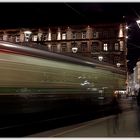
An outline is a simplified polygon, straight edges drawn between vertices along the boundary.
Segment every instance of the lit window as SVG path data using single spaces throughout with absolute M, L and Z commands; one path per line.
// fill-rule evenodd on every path
M 86 39 L 86 32 L 82 32 L 82 39 Z
M 61 40 L 61 33 L 62 32 L 58 31 L 57 40 Z
M 48 35 L 48 41 L 51 41 L 51 30 L 49 28 Z
M 6 41 L 7 41 L 8 37 L 7 34 L 4 34 L 3 36 L 3 40 Z
M 66 38 L 66 33 L 62 33 L 62 40 L 65 40 Z
M 123 28 L 124 27 L 120 26 L 119 33 L 119 37 L 123 37 Z
M 38 41 L 42 41 L 42 33 L 38 33 Z
M 103 47 L 104 52 L 105 51 L 108 51 L 108 44 L 106 42 Z
M 48 36 L 48 40 L 51 41 L 51 32 L 49 32 Z
M 115 43 L 114 48 L 115 46 L 115 50 L 119 50 L 119 43 Z
M 37 35 L 34 35 L 32 39 L 33 41 L 37 41 Z
M 124 42 L 122 41 L 120 41 L 120 51 L 123 51 Z

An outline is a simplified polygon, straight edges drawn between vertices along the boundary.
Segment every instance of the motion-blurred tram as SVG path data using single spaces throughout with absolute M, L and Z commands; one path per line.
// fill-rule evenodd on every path
M 110 103 L 114 91 L 118 89 L 125 89 L 125 83 L 126 77 L 125 72 L 121 70 L 114 67 L 102 64 L 79 59 L 54 53 L 36 49 L 7 42 L 0 41 L 0 98 L 0 113 L 8 114 L 21 113 L 28 113 L 49 112 L 50 117 L 57 115 L 60 116 L 73 113 L 80 112 L 97 109 L 101 105 L 105 105 Z M 3 109 L 2 105 L 5 105 L 5 108 Z

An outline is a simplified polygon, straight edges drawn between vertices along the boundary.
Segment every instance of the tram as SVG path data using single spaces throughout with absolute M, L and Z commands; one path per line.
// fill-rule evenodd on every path
M 36 49 L 7 42 L 3 41 L 0 41 L 0 94 L 1 100 L 0 104 L 5 104 L 5 109 L 3 110 L 0 106 L 0 111 L 8 114 L 16 112 L 27 113 L 32 113 L 45 111 L 48 112 L 52 112 L 53 115 L 61 115 L 66 113 L 70 114 L 69 113 L 91 109 L 97 109 L 98 106 L 108 104 L 110 103 L 114 91 L 120 89 L 125 89 L 125 83 L 126 77 L 125 72 L 121 70 L 111 66 L 79 59 L 54 53 Z

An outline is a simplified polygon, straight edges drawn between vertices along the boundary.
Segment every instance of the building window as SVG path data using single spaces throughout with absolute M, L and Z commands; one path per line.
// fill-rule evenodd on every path
M 57 38 L 57 40 L 61 40 L 61 33 L 62 32 L 58 31 Z
M 104 38 L 108 38 L 108 31 L 104 31 L 102 34 L 103 39 Z
M 62 33 L 62 40 L 66 40 L 66 33 Z
M 48 35 L 48 41 L 51 41 L 51 32 L 49 32 Z
M 108 51 L 108 44 L 106 42 L 103 46 L 103 50 L 106 51 Z
M 77 34 L 74 32 L 72 34 L 72 39 L 76 39 Z
M 16 36 L 16 42 L 20 42 L 20 36 Z
M 51 51 L 53 52 L 57 52 L 57 45 L 55 43 L 51 45 Z
M 61 46 L 61 50 L 62 52 L 66 52 L 67 50 L 67 44 L 66 43 L 62 43 Z
M 40 31 L 38 34 L 38 41 L 42 41 L 42 37 L 43 35 Z
M 119 37 L 123 37 L 124 36 L 123 32 L 123 28 L 121 24 L 120 26 L 119 33 Z
M 8 37 L 7 34 L 4 34 L 3 36 L 3 40 L 6 41 L 7 41 Z
M 122 41 L 120 41 L 120 51 L 123 51 L 124 42 Z
M 43 39 L 41 40 L 46 41 L 47 41 L 48 35 L 47 34 L 43 34 Z
M 86 39 L 86 32 L 82 32 L 82 39 Z
M 56 40 L 57 38 L 56 34 L 54 33 L 52 33 L 52 40 Z
M 81 50 L 82 52 L 86 52 L 87 50 L 87 42 L 82 42 L 81 45 Z
M 99 49 L 99 43 L 97 42 L 92 42 L 92 51 L 98 51 Z
M 98 38 L 98 34 L 99 36 L 98 32 L 93 32 L 93 38 Z
M 73 47 L 77 47 L 77 43 L 76 42 L 72 42 L 71 45 Z
M 115 43 L 114 46 L 115 50 L 118 51 L 119 49 L 119 43 Z
M 35 34 L 32 38 L 32 41 L 37 41 L 38 36 L 36 35 Z

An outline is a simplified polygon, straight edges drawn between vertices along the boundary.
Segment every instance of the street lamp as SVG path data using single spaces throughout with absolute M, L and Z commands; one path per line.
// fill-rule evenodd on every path
M 116 64 L 118 68 L 122 65 L 119 63 Z
M 25 39 L 26 42 L 28 42 L 31 34 L 33 32 L 29 31 L 24 31 Z
M 25 36 L 26 34 L 30 34 L 29 35 L 33 32 L 30 31 L 24 31 Z
M 103 56 L 98 56 L 99 61 L 102 61 L 103 60 Z
M 136 21 L 139 28 L 140 28 L 140 20 L 138 20 Z
M 75 53 L 79 50 L 78 49 L 77 47 L 72 47 L 72 52 Z
M 129 29 L 128 25 L 127 27 L 126 25 L 126 29 Z
M 76 46 L 75 40 L 73 44 L 72 51 L 73 53 L 77 53 L 78 49 L 77 44 Z

